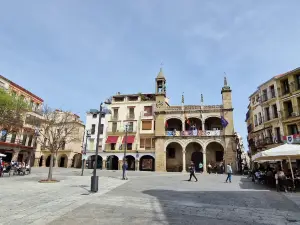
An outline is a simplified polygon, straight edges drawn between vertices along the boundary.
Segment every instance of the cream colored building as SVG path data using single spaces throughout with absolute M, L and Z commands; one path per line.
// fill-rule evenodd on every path
M 107 114 L 105 118 L 105 124 L 107 124 L 107 128 L 104 136 L 106 137 L 105 146 L 99 154 L 98 165 L 104 169 L 116 170 L 121 169 L 122 161 L 124 157 L 124 151 L 126 146 L 126 158 L 129 166 L 128 170 L 154 170 L 155 148 L 154 125 L 154 115 L 155 95 L 142 93 L 136 94 L 129 94 L 125 95 L 118 93 L 112 97 L 112 101 L 108 108 L 111 112 L 111 114 Z M 145 166 L 142 161 L 147 160 L 152 159 L 153 164 Z M 126 127 L 127 129 L 127 141 L 125 141 L 126 133 Z
M 82 148 L 83 138 L 85 127 L 83 123 L 80 119 L 78 115 L 74 114 L 72 114 L 72 123 L 76 124 L 75 125 L 75 128 L 72 134 L 72 137 L 77 137 L 73 141 L 66 143 L 58 152 L 56 156 L 54 156 L 54 166 L 57 167 L 63 167 L 67 168 L 71 167 L 80 168 L 82 165 Z M 39 142 L 37 146 L 35 154 L 35 161 L 34 166 L 39 167 L 49 167 L 50 165 L 50 151 L 46 149 L 45 150 Z M 64 113 L 66 112 L 61 112 Z

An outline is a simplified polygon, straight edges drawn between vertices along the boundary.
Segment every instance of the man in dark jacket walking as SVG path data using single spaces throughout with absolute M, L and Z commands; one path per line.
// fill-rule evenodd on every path
M 190 174 L 190 179 L 187 181 L 191 181 L 192 177 L 194 177 L 197 183 L 198 179 L 197 178 L 195 175 L 195 166 L 193 162 L 191 160 L 191 164 L 189 168 Z

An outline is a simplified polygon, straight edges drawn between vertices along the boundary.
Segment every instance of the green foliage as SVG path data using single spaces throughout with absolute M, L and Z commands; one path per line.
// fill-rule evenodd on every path
M 7 130 L 8 133 L 12 132 L 16 132 L 23 127 L 24 119 L 24 113 L 29 112 L 30 108 L 28 104 L 22 99 L 16 96 L 11 95 L 10 93 L 3 89 L 0 89 L 0 128 L 3 129 Z

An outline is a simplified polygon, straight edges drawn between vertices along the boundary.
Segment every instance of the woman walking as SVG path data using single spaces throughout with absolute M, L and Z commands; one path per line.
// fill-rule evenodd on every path
M 196 181 L 195 182 L 199 181 L 198 180 L 196 176 L 195 175 L 195 166 L 192 160 L 191 163 L 191 164 L 189 168 L 190 172 L 190 179 L 187 181 L 191 181 L 192 177 L 194 177 Z

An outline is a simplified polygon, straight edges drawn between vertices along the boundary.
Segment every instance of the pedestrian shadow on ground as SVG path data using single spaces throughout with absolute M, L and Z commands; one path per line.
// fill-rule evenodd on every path
M 229 224 L 233 225 L 250 224 L 263 224 L 263 222 L 260 223 L 257 216 L 257 221 L 249 223 L 249 216 L 251 217 L 254 211 L 258 213 L 262 211 L 274 212 L 274 210 L 277 210 L 287 214 L 287 211 L 291 212 L 300 213 L 300 208 L 293 202 L 282 195 L 275 192 L 257 191 L 176 191 L 159 189 L 161 190 L 147 190 L 142 192 L 156 198 L 160 205 L 159 209 L 163 210 L 164 216 L 167 220 L 169 224 Z M 186 218 L 189 221 L 193 221 L 193 223 L 186 223 Z M 250 215 L 243 217 L 241 215 Z M 219 223 L 215 222 L 219 219 Z M 158 214 L 157 210 L 153 209 Z M 214 218 L 214 213 L 216 213 Z

